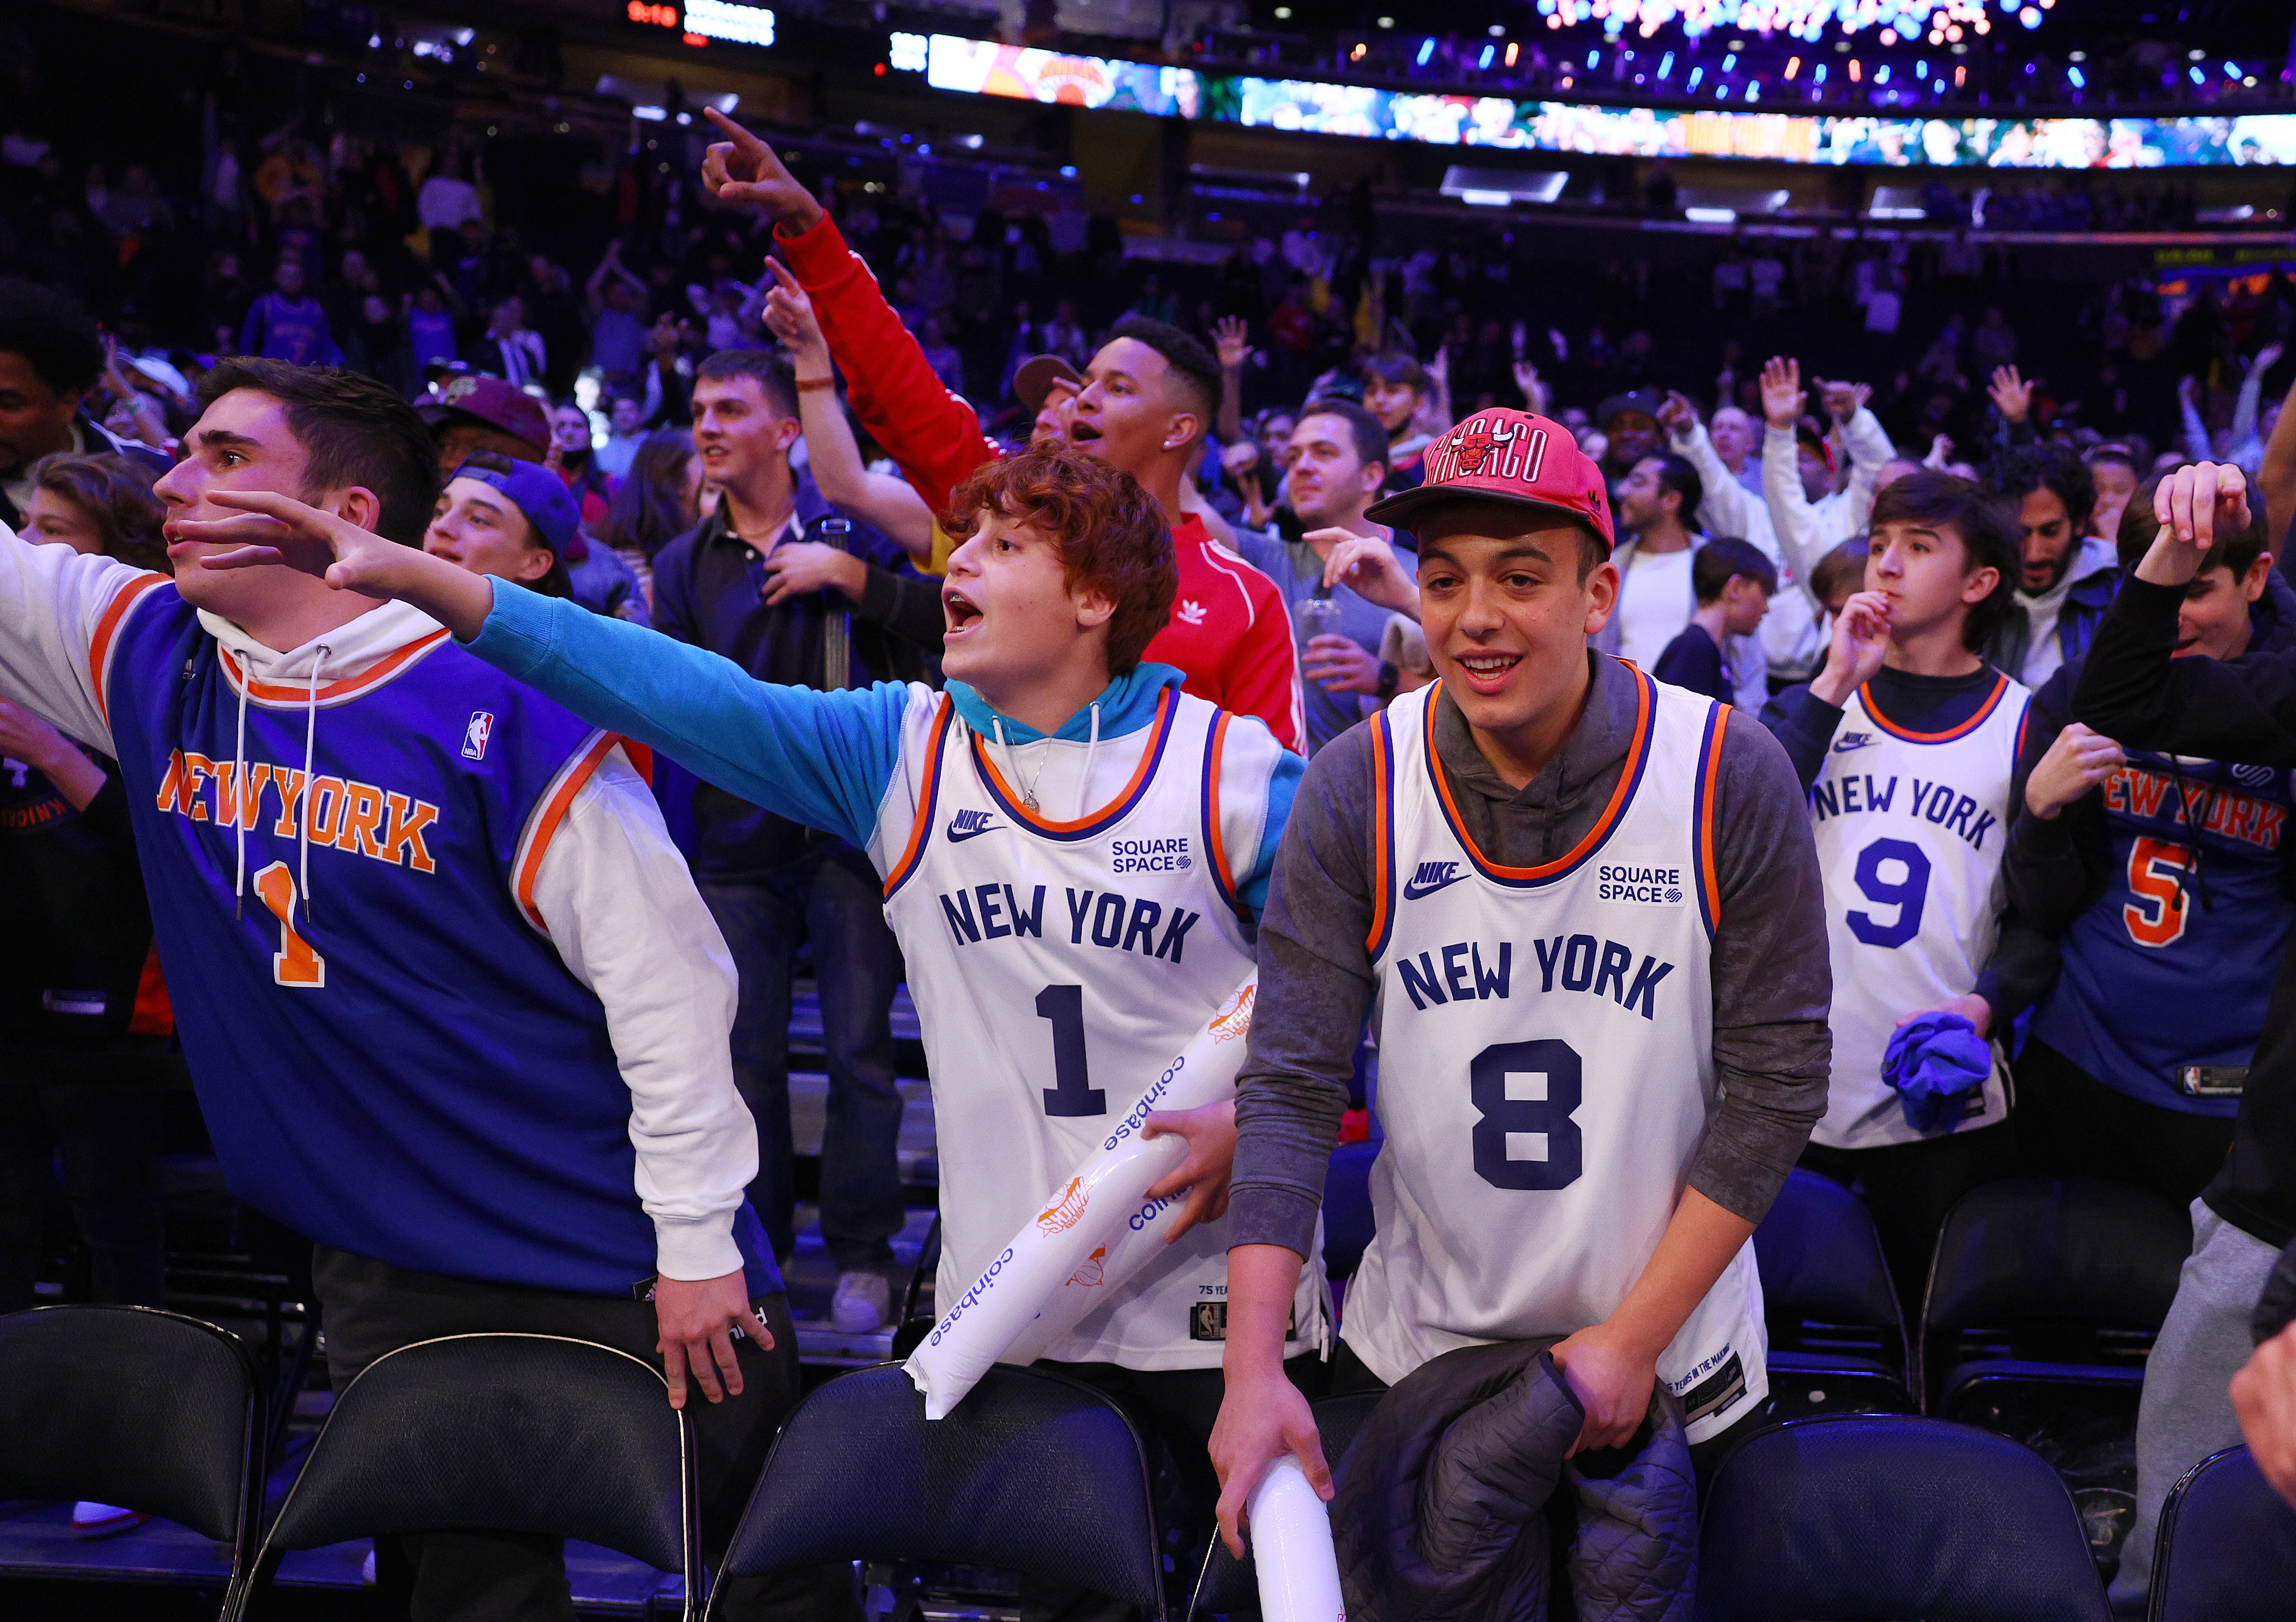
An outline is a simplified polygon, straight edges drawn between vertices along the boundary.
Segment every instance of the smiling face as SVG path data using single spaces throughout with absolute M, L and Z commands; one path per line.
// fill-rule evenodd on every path
M 1289 505 L 1309 529 L 1347 525 L 1359 518 L 1365 507 L 1378 495 L 1384 473 L 1384 465 L 1362 462 L 1347 420 L 1329 414 L 1313 412 L 1302 419 L 1290 438 Z
M 994 708 L 1006 708 L 1006 698 L 1071 659 L 1079 639 L 1103 639 L 1114 605 L 1097 592 L 1072 587 L 1060 547 L 1031 527 L 991 512 L 982 514 L 980 528 L 950 555 L 942 597 L 946 624 L 942 668 L 947 676 L 970 683 Z
M 1606 625 L 1618 592 L 1618 569 L 1605 560 L 1581 578 L 1582 530 L 1533 510 L 1483 503 L 1465 503 L 1431 515 L 1419 532 L 1423 630 L 1437 672 L 1472 727 L 1502 740 L 1562 734 L 1574 717 L 1587 683 L 1587 637 Z
M 504 494 L 480 479 L 463 478 L 451 480 L 442 492 L 424 538 L 423 550 L 472 572 L 529 584 L 549 574 L 554 558 L 523 514 Z
M 2241 657 L 2248 649 L 2251 635 L 2250 609 L 2265 593 L 2272 567 L 2271 554 L 2260 555 L 2242 576 L 2223 566 L 2199 573 L 2188 585 L 2179 607 L 2178 638 L 2171 657 L 2205 657 L 2224 661 Z
M 1660 479 L 1663 464 L 1655 457 L 1646 457 L 1636 463 L 1618 490 L 1618 512 L 1624 527 L 1640 532 L 1679 516 L 1681 496 L 1667 490 Z
M 2065 574 L 2076 540 L 2075 527 L 2061 496 L 2045 485 L 2028 492 L 2021 500 L 2019 517 L 2021 542 L 2020 588 L 2028 594 L 2039 595 L 2052 589 Z
M 1999 582 L 1999 571 L 1989 566 L 1971 570 L 1965 543 L 1954 525 L 1908 520 L 1877 525 L 1869 537 L 1865 589 L 1881 593 L 1890 601 L 1892 639 L 1905 639 L 1960 619 L 1968 610 L 1988 597 Z
M 693 437 L 710 481 L 721 488 L 739 488 L 758 475 L 786 465 L 789 448 L 798 436 L 800 424 L 776 409 L 760 381 L 753 376 L 740 375 L 720 379 L 702 379 L 693 388 Z
M 1069 438 L 1079 449 L 1145 480 L 1160 460 L 1192 446 L 1205 426 L 1204 416 L 1188 400 L 1182 381 L 1161 354 L 1137 339 L 1118 338 L 1101 348 L 1088 365 L 1068 425 Z

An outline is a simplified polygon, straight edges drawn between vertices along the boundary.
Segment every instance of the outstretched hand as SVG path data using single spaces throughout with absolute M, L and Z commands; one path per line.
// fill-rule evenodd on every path
M 239 510 L 241 516 L 217 519 L 175 519 L 165 527 L 170 543 L 238 544 L 232 550 L 179 560 L 179 566 L 223 570 L 278 565 L 312 575 L 333 588 L 373 597 L 402 599 L 432 616 L 465 641 L 477 635 L 494 603 L 491 582 L 414 546 L 401 545 L 346 519 L 280 492 L 252 489 L 210 489 L 205 498 L 215 506 Z M 351 494 L 375 502 L 364 489 Z
M 1803 414 L 1808 396 L 1801 387 L 1799 361 L 1774 356 L 1764 365 L 1760 381 L 1761 402 L 1767 426 L 1791 431 Z
M 1239 371 L 1246 365 L 1252 352 L 1247 323 L 1240 317 L 1229 316 L 1218 321 L 1213 328 L 1218 363 L 1223 372 Z
M 2013 423 L 2022 423 L 2028 417 L 2035 383 L 2022 379 L 2015 365 L 2002 365 L 1995 369 L 1988 384 L 1988 396 L 2005 420 Z
M 703 113 L 727 139 L 709 145 L 702 169 L 703 186 L 720 202 L 755 209 L 787 228 L 789 234 L 800 234 L 819 222 L 824 213 L 817 201 L 790 172 L 768 143 L 714 108 L 704 108 Z

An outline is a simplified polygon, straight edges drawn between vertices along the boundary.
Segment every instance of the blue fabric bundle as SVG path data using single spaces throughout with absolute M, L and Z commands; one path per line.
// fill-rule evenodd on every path
M 1949 1133 L 1964 1117 L 1966 1096 L 1980 1089 L 1992 1072 L 1993 1058 L 1990 1046 L 1966 1017 L 1948 1012 L 1928 1012 L 1896 1028 L 1882 1060 L 1882 1078 L 1897 1090 L 1907 1123 L 1923 1134 Z

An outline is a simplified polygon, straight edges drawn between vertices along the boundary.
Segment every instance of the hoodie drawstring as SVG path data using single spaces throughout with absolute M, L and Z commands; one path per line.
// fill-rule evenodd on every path
M 1071 820 L 1081 821 L 1085 816 L 1091 788 L 1091 771 L 1100 733 L 1101 705 L 1095 700 L 1090 705 L 1090 732 Z
M 241 676 L 233 774 L 229 783 L 239 802 L 233 807 L 235 840 L 234 921 L 242 917 L 246 865 L 246 835 L 250 800 L 244 785 L 247 773 L 245 734 L 250 688 L 253 680 L 251 672 L 242 669 Z
M 314 804 L 313 778 L 316 748 L 316 700 L 324 663 L 332 648 L 322 643 L 316 647 L 308 691 L 307 727 L 302 813 L 299 820 L 299 886 L 308 925 L 311 917 L 311 895 L 308 878 L 309 832 Z

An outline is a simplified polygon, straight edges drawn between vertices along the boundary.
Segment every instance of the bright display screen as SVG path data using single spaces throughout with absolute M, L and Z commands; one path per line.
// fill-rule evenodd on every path
M 1223 75 L 1054 53 L 936 35 L 931 38 L 926 78 L 936 88 L 1095 108 L 1109 108 L 1285 130 L 1378 139 L 1642 157 L 1735 157 L 1837 165 L 2070 168 L 2296 164 L 2296 114 L 2157 119 L 1957 119 L 1611 107 L 1588 103 L 1403 93 L 1325 82 Z

